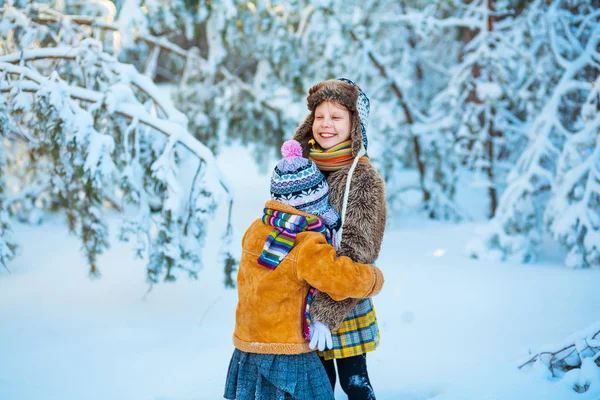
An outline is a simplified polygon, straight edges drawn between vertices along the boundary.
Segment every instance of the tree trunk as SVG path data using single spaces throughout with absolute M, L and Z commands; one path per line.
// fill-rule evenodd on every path
M 493 105 L 490 108 L 488 131 L 487 139 L 485 145 L 486 151 L 488 156 L 489 164 L 487 169 L 487 173 L 490 185 L 488 190 L 490 201 L 490 219 L 494 217 L 498 203 L 498 196 L 494 176 L 494 123 L 495 109 Z M 493 0 L 488 0 L 488 32 L 492 32 L 494 27 L 493 26 L 494 18 L 492 14 L 494 10 L 493 4 Z M 494 81 L 490 73 L 487 79 L 491 82 Z
M 494 217 L 498 204 L 498 196 L 496 186 L 494 180 L 494 144 L 493 140 L 494 136 L 494 128 L 493 123 L 494 109 L 492 106 L 491 111 L 491 120 L 489 124 L 488 131 L 488 137 L 485 144 L 487 155 L 489 159 L 489 165 L 487 168 L 487 173 L 490 184 L 488 191 L 490 202 L 490 212 L 489 217 L 490 219 Z

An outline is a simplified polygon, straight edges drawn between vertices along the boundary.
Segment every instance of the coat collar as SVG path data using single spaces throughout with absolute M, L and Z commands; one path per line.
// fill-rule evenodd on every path
M 287 213 L 306 217 L 319 218 L 318 216 L 298 210 L 295 208 L 278 201 L 273 200 L 269 200 L 265 203 L 265 207 L 275 210 Z

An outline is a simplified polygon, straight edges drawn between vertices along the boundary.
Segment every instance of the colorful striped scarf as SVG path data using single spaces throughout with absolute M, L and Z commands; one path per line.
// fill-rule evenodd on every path
M 308 231 L 321 232 L 326 238 L 328 243 L 334 244 L 335 231 L 332 233 L 321 220 L 315 217 L 308 217 L 286 213 L 268 208 L 264 208 L 262 220 L 265 224 L 272 226 L 275 228 L 269 235 L 264 245 L 263 250 L 257 261 L 261 265 L 274 270 L 293 248 L 298 233 Z M 317 289 L 311 287 L 305 300 L 304 306 L 303 333 L 305 339 L 309 340 L 309 327 L 312 322 L 309 311 L 312 300 L 318 291 Z
M 258 263 L 274 270 L 287 255 L 293 247 L 298 233 L 308 231 L 320 232 L 326 236 L 328 242 L 331 243 L 332 235 L 325 225 L 319 218 L 313 217 L 306 217 L 265 208 L 262 219 L 263 223 L 276 227 L 269 235 L 263 247 L 263 251 L 258 259 Z
M 314 147 L 310 149 L 309 157 L 317 166 L 322 171 L 336 171 L 353 163 L 354 157 L 352 153 L 352 140 L 348 140 L 326 150 L 318 149 Z M 367 155 L 360 157 L 359 162 L 365 162 L 369 160 Z

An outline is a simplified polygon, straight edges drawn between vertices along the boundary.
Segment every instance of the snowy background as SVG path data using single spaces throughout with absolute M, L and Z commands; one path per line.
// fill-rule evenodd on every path
M 15 235 L 22 244 L 22 254 L 11 266 L 13 273 L 0 278 L 0 399 L 28 400 L 79 399 L 176 400 L 221 399 L 231 346 L 237 292 L 222 288 L 222 268 L 216 261 L 221 224 L 213 224 L 206 246 L 206 264 L 197 281 L 182 279 L 174 284 L 157 285 L 146 296 L 145 264 L 133 259 L 130 246 L 116 241 L 113 248 L 98 259 L 103 268 L 101 280 L 89 280 L 77 239 L 69 235 L 63 218 L 54 215 L 41 228 L 15 224 Z M 566 270 L 561 264 L 562 253 L 549 243 L 539 264 L 525 264 L 471 261 L 462 250 L 478 223 L 456 224 L 406 218 L 390 221 L 379 261 L 387 282 L 375 301 L 382 338 L 381 346 L 368 356 L 369 371 L 378 399 L 443 400 L 599 399 L 600 382 L 597 378 L 586 393 L 577 394 L 565 380 L 552 381 L 536 370 L 518 371 L 518 361 L 546 345 L 559 344 L 573 332 L 586 328 L 598 315 L 600 270 Z M 234 203 L 235 241 L 258 215 L 268 195 L 269 176 L 260 174 L 245 149 L 235 148 L 224 150 L 218 163 L 235 188 L 238 200 Z M 114 215 L 109 218 L 113 229 L 119 217 Z M 338 386 L 337 399 L 345 398 Z
M 301 0 L 297 1 L 77 0 L 0 0 L 0 400 L 102 399 L 145 400 L 221 399 L 232 344 L 236 291 L 232 288 L 241 235 L 261 212 L 280 145 L 306 115 L 305 99 L 308 88 L 322 79 L 344 76 L 354 79 L 370 97 L 369 156 L 386 181 L 389 216 L 379 264 L 387 280 L 375 302 L 382 339 L 380 347 L 368 356 L 369 373 L 378 399 L 439 400 L 600 400 L 600 2 L 596 0 Z M 346 398 L 338 386 L 337 399 Z

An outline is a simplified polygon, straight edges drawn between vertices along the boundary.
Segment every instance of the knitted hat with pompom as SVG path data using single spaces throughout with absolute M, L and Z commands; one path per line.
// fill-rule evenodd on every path
M 330 229 L 339 229 L 341 223 L 339 215 L 329 203 L 329 187 L 325 178 L 314 163 L 310 160 L 302 157 L 302 149 L 300 143 L 294 140 L 287 140 L 281 148 L 283 159 L 276 165 L 271 178 L 271 199 L 284 203 L 297 209 L 320 217 Z

